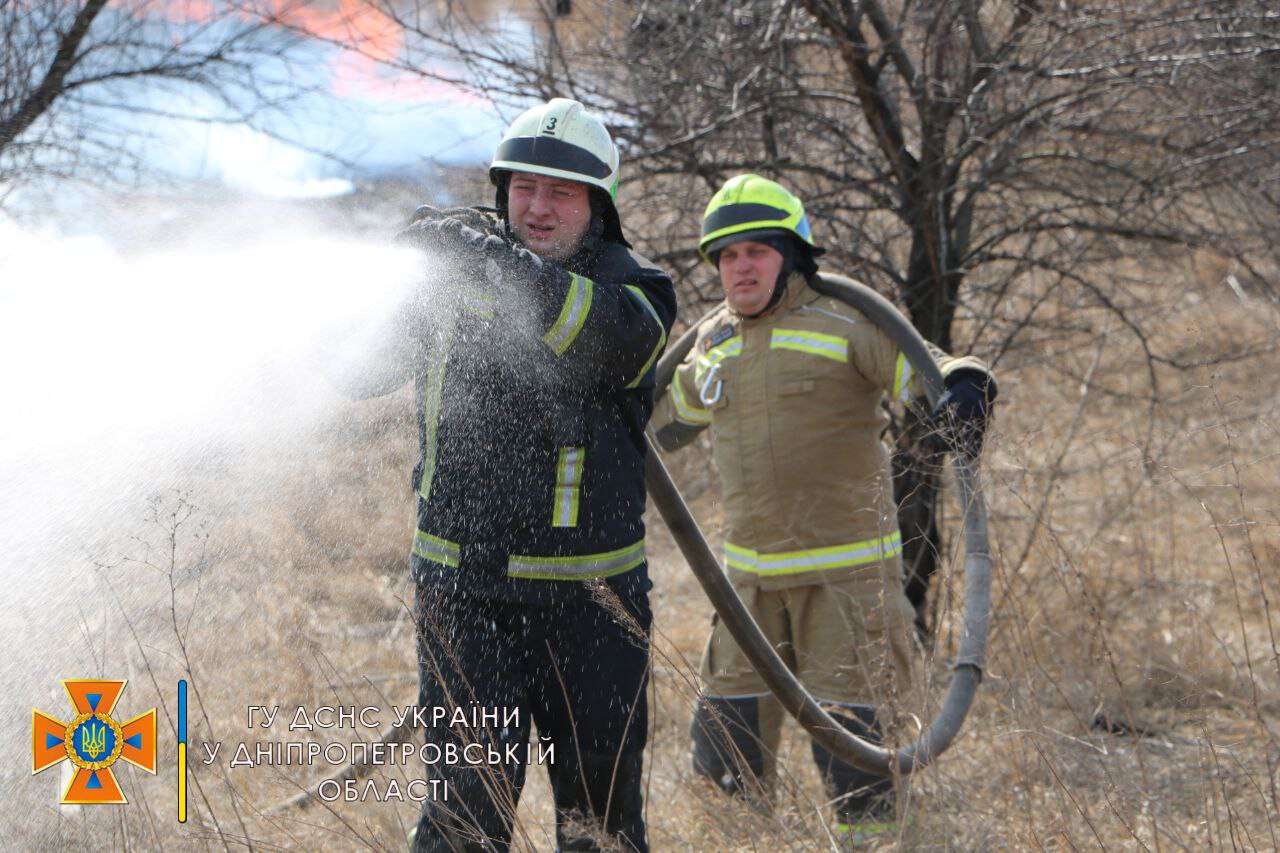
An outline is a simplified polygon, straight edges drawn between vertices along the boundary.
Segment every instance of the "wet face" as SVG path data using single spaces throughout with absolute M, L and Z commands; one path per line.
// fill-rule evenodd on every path
M 513 172 L 508 185 L 508 214 L 513 231 L 526 247 L 545 259 L 556 261 L 567 259 L 577 251 L 590 225 L 591 211 L 588 186 L 583 183 L 523 172 Z
M 763 311 L 772 296 L 784 259 L 781 253 L 766 244 L 749 241 L 732 243 L 721 251 L 717 262 L 725 298 L 731 309 L 740 314 L 750 316 Z

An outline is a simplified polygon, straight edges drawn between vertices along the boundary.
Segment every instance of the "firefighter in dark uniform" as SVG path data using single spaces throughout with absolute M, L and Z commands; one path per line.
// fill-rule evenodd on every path
M 527 763 L 548 749 L 560 850 L 594 850 L 598 837 L 629 850 L 648 850 L 642 809 L 641 766 L 647 731 L 646 692 L 651 614 L 644 536 L 644 428 L 653 407 L 654 369 L 676 314 L 671 278 L 629 249 L 613 201 L 619 170 L 619 154 L 605 126 L 575 101 L 558 98 L 522 113 L 507 131 L 489 168 L 497 199 L 495 217 L 477 209 L 421 208 L 397 240 L 425 251 L 429 267 L 457 282 L 413 301 L 379 357 L 380 374 L 366 375 L 363 395 L 386 393 L 412 378 L 416 385 L 422 455 L 412 481 L 419 501 L 411 564 L 416 587 L 421 720 L 439 719 L 426 732 L 437 784 L 414 833 L 415 851 L 508 849 Z M 530 724 L 536 725 L 540 742 L 530 743 Z

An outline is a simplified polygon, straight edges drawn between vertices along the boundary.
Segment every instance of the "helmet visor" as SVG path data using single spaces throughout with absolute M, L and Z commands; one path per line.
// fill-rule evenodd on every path
M 538 136 L 534 137 L 515 137 L 503 141 L 498 148 L 493 161 L 508 164 L 525 164 L 575 173 L 599 180 L 609 177 L 612 171 L 610 166 L 586 149 L 553 137 Z
M 783 222 L 792 216 L 792 212 L 770 205 L 758 203 L 736 203 L 721 207 L 714 211 L 703 220 L 702 231 L 704 235 L 712 234 L 726 228 L 753 223 L 765 224 L 771 222 Z
M 795 235 L 787 229 L 777 228 L 765 228 L 761 229 L 754 229 L 732 233 L 713 240 L 702 247 L 702 252 L 709 260 L 726 247 L 741 242 L 765 242 L 762 238 L 779 237 L 794 239 Z

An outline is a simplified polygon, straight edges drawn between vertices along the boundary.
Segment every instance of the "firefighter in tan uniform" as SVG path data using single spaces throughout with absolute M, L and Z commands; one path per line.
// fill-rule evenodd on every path
M 725 560 L 730 579 L 767 638 L 813 696 L 849 730 L 871 741 L 882 740 L 876 711 L 905 689 L 915 653 L 911 629 L 914 613 L 903 592 L 900 535 L 893 496 L 890 454 L 882 439 L 889 419 L 881 404 L 885 395 L 904 402 L 922 393 L 909 363 L 885 334 L 861 313 L 810 288 L 820 250 L 814 245 L 801 201 L 777 183 L 752 174 L 730 179 L 711 200 L 704 215 L 700 251 L 719 271 L 726 301 L 699 326 L 696 343 L 656 407 L 651 423 L 664 450 L 680 448 L 708 426 L 722 483 L 726 522 Z M 750 793 L 771 779 L 782 719 L 781 709 L 722 624 L 715 622 L 702 662 L 703 695 L 692 724 L 694 769 L 730 793 Z M 892 782 L 844 764 L 814 742 L 813 753 L 837 808 L 837 829 L 864 834 L 889 829 L 893 813 Z M 948 389 L 935 413 L 976 454 L 995 389 L 993 378 L 977 358 L 956 359 L 934 351 Z

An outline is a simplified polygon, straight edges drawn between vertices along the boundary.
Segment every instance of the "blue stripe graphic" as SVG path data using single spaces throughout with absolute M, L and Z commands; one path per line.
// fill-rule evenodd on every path
M 180 680 L 178 684 L 178 742 L 184 744 L 187 742 L 187 684 L 186 680 Z

